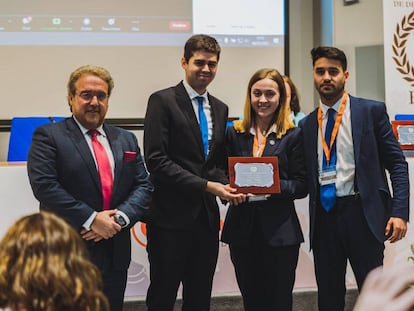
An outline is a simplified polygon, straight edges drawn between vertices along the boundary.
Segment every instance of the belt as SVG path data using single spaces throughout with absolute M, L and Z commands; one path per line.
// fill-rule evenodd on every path
M 360 199 L 360 195 L 359 193 L 355 193 L 355 194 L 345 196 L 337 197 L 336 196 L 336 200 L 338 203 L 347 201 L 356 200 Z

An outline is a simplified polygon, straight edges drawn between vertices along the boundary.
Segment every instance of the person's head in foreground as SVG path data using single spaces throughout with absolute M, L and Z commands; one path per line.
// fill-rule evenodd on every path
M 87 258 L 85 246 L 78 233 L 63 220 L 50 213 L 41 212 L 22 217 L 10 227 L 0 242 L 0 308 L 5 308 L 12 311 L 64 311 L 68 310 L 79 311 L 106 311 L 110 309 L 106 298 L 101 290 L 102 284 L 100 272 Z

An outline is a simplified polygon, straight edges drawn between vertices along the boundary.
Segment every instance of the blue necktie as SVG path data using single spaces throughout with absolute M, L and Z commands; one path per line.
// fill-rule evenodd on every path
M 330 211 L 335 204 L 336 200 L 336 190 L 335 183 L 331 183 L 326 185 L 321 185 L 320 190 L 320 199 L 322 207 L 328 212 Z M 334 127 L 335 121 L 335 110 L 332 108 L 328 108 L 328 118 L 325 130 L 325 140 L 329 148 L 330 145 L 331 135 Z M 326 157 L 323 151 L 323 158 L 322 169 L 323 171 L 328 168 L 335 169 L 336 165 L 336 138 L 332 147 L 329 165 L 327 162 Z
M 204 98 L 200 96 L 198 96 L 197 98 L 196 96 L 198 103 L 198 111 L 200 127 L 201 134 L 204 148 L 204 158 L 207 159 L 208 151 L 208 124 L 206 116 L 203 107 L 203 102 Z

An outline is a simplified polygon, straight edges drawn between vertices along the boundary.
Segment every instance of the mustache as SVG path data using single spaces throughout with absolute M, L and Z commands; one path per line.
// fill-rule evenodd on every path
M 99 108 L 94 108 L 96 109 L 89 109 L 85 111 L 88 112 L 93 113 L 98 112 L 99 114 L 100 110 Z

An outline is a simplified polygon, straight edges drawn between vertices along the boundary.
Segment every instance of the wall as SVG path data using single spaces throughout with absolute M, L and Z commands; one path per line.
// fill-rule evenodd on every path
M 290 75 L 297 85 L 300 93 L 302 109 L 306 114 L 312 111 L 317 103 L 313 86 L 310 50 L 315 45 L 320 44 L 320 14 L 321 0 L 290 0 L 290 50 L 289 54 L 290 62 Z M 351 75 L 347 88 L 352 94 L 357 95 L 356 88 L 355 47 L 383 45 L 382 14 L 382 2 L 377 0 L 361 0 L 354 5 L 344 6 L 342 0 L 333 0 L 333 44 L 345 50 L 349 60 L 349 68 Z M 65 86 L 67 77 L 56 73 L 55 68 L 38 68 L 36 62 L 38 56 L 45 51 L 39 48 L 38 55 L 32 55 L 31 62 L 36 64 L 34 68 L 38 73 L 38 79 L 44 80 L 45 90 L 30 89 L 30 81 L 25 80 L 25 74 L 21 72 L 14 72 L 6 77 L 25 87 L 25 92 L 29 92 L 32 96 L 31 104 L 39 109 L 39 115 L 57 115 L 68 112 L 65 102 Z M 251 73 L 241 74 L 243 63 L 238 63 L 233 59 L 226 59 L 224 54 L 216 80 L 212 85 L 212 93 L 216 85 L 228 82 L 220 79 L 220 72 L 233 68 L 233 78 L 239 78 L 230 87 L 242 87 L 243 91 L 235 99 L 225 98 L 231 102 L 241 102 L 244 95 L 244 88 Z M 148 83 L 151 90 L 166 86 L 182 78 L 182 71 L 178 62 L 182 54 L 175 52 L 170 52 L 154 56 L 164 60 L 168 66 L 176 66 L 176 75 L 166 77 L 161 73 L 157 73 L 157 79 L 147 80 L 146 76 L 141 77 Z M 47 89 L 50 80 L 59 80 L 59 89 L 52 92 L 58 92 L 61 97 L 54 112 L 43 107 L 48 94 Z M 129 89 L 139 87 L 131 84 L 126 78 L 118 76 L 118 72 L 113 72 L 116 83 L 116 92 L 125 92 Z M 0 133 L 0 162 L 6 160 L 9 137 L 8 133 Z M 250 63 L 255 61 L 254 66 L 261 66 L 260 61 L 248 57 L 247 52 L 244 56 L 245 61 Z M 142 73 L 138 61 L 130 68 L 130 72 Z M 16 105 L 17 100 L 2 102 L 3 110 L 12 105 Z M 241 108 L 231 108 L 230 113 L 233 117 L 241 114 Z M 68 72 L 74 68 L 75 64 L 62 62 Z M 116 62 L 115 55 L 108 49 L 106 56 Z M 4 47 L 0 47 L 0 56 L 9 55 Z M 18 53 L 15 57 L 21 57 L 26 61 L 28 56 Z M 54 50 L 57 53 L 66 53 L 64 48 Z M 79 61 L 87 61 L 79 51 Z M 134 54 L 122 55 L 135 60 Z M 139 61 L 149 61 L 145 57 Z M 136 97 L 131 94 L 131 102 Z M 225 95 L 218 92 L 217 96 Z M 116 93 L 113 98 L 115 104 Z M 358 68 L 359 71 L 365 68 Z M 0 67 L 5 65 L 5 61 Z
M 290 76 L 295 83 L 299 91 L 301 107 L 304 112 L 309 114 L 313 109 L 313 92 L 312 71 L 312 67 L 310 55 L 310 51 L 313 46 L 314 39 L 313 28 L 313 21 L 314 15 L 309 13 L 313 12 L 314 1 L 296 0 L 290 0 L 290 51 L 289 55 L 290 61 Z
M 356 85 L 364 81 L 356 81 L 357 71 L 368 71 L 368 68 L 362 67 L 356 68 L 356 47 L 366 47 L 370 46 L 383 45 L 383 8 L 382 1 L 376 0 L 361 0 L 357 3 L 352 5 L 344 6 L 342 0 L 334 0 L 333 12 L 334 16 L 334 31 L 333 44 L 344 50 L 347 55 L 348 61 L 348 69 L 350 72 L 350 78 L 347 84 L 347 88 L 350 93 L 354 95 L 358 95 Z M 371 56 L 373 57 L 378 56 L 376 60 L 378 66 L 384 67 L 384 59 L 378 54 Z M 371 90 L 371 93 L 377 94 L 376 98 L 380 98 L 382 90 Z

